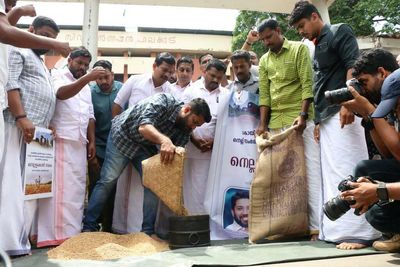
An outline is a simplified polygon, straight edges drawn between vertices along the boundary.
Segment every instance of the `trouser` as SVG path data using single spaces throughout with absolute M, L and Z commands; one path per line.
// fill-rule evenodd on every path
M 112 232 L 112 225 L 114 206 L 116 187 L 111 190 L 111 194 L 105 204 L 104 210 L 99 221 L 102 225 L 102 231 L 108 232 Z M 100 178 L 100 174 L 102 166 L 104 162 L 103 158 L 96 156 L 97 162 L 99 164 L 91 164 L 89 161 L 88 168 L 89 181 L 88 188 L 88 199 L 90 199 L 92 193 L 95 186 L 97 182 Z
M 395 201 L 385 205 L 375 204 L 368 210 L 365 216 L 368 222 L 376 229 L 384 233 L 400 233 L 400 201 Z M 387 160 L 365 160 L 358 163 L 355 169 L 355 177 L 368 176 L 375 180 L 381 181 L 387 183 L 400 182 L 400 162 L 394 159 Z
M 109 196 L 112 190 L 116 186 L 117 180 L 123 170 L 130 161 L 140 174 L 142 175 L 141 161 L 147 158 L 143 153 L 139 153 L 136 157 L 130 160 L 115 148 L 111 135 L 110 134 L 107 141 L 106 152 L 103 167 L 102 167 L 99 180 L 96 184 L 89 201 L 85 217 L 83 221 L 83 230 L 93 231 L 98 230 L 98 226 L 97 221 L 101 214 Z M 154 233 L 154 225 L 157 213 L 158 199 L 154 193 L 145 187 L 144 191 L 143 212 L 143 218 L 142 231 L 150 235 Z

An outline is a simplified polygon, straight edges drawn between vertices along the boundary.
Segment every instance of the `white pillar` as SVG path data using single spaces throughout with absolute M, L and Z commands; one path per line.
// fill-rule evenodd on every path
M 82 45 L 88 49 L 92 56 L 91 67 L 97 60 L 98 38 L 98 26 L 99 8 L 100 0 L 84 0 L 84 19 L 83 24 Z
M 312 0 L 312 2 L 318 10 L 321 16 L 323 21 L 326 23 L 330 24 L 330 18 L 329 16 L 327 0 Z

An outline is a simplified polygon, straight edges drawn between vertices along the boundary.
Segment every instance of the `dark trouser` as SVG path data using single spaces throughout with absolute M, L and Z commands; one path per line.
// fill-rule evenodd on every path
M 117 181 L 120 175 L 130 161 L 142 177 L 141 161 L 149 157 L 140 152 L 135 158 L 130 159 L 122 154 L 113 144 L 112 136 L 109 135 L 106 148 L 106 152 L 104 162 L 101 169 L 100 178 L 97 182 L 90 197 L 83 222 L 83 231 L 94 231 L 98 230 L 98 226 L 97 221 L 101 214 L 104 206 L 107 201 L 112 189 L 116 187 Z M 150 189 L 144 188 L 143 217 L 142 231 L 149 235 L 154 234 L 154 224 L 156 219 L 158 203 L 159 199 L 157 197 Z
M 112 232 L 112 226 L 114 206 L 116 190 L 116 185 L 112 190 L 110 195 L 105 205 L 101 216 L 99 219 L 99 223 L 103 224 L 102 225 L 102 231 L 107 232 Z M 97 156 L 96 155 L 97 158 L 98 166 L 94 166 L 90 164 L 88 164 L 88 173 L 89 177 L 88 192 L 88 199 L 90 199 L 90 197 L 95 186 L 97 182 L 100 178 L 100 174 L 102 165 L 103 165 L 104 159 Z
M 374 204 L 365 215 L 368 222 L 376 229 L 384 233 L 400 233 L 400 201 L 395 201 L 385 205 Z M 400 161 L 393 159 L 387 160 L 365 160 L 358 163 L 355 169 L 355 177 L 364 176 L 368 176 L 375 180 L 381 181 L 387 183 L 400 182 Z

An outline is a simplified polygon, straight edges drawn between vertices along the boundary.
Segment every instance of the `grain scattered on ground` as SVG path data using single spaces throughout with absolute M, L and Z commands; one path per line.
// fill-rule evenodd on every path
M 102 232 L 88 232 L 86 233 L 82 233 L 65 241 L 63 244 L 47 252 L 49 259 L 78 259 L 101 260 L 116 259 L 131 256 L 141 256 L 148 255 L 163 251 L 169 250 L 168 243 L 157 241 L 143 233 L 138 233 L 123 235 L 119 235 Z

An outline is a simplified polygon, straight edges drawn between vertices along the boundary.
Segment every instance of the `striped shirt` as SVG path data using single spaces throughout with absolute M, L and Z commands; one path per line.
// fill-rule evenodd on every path
M 45 66 L 43 60 L 30 49 L 11 47 L 10 51 L 8 65 L 9 63 L 8 80 L 5 89 L 8 91 L 18 89 L 21 96 L 21 101 L 28 118 L 36 126 L 45 127 L 47 128 L 54 113 L 56 101 L 56 97 L 54 87 L 48 70 Z M 5 121 L 15 124 L 15 119 L 8 108 L 4 111 Z
M 282 128 L 292 125 L 293 121 L 298 117 L 301 110 L 303 100 L 313 98 L 312 85 L 312 72 L 310 56 L 307 46 L 299 42 L 288 41 L 286 38 L 281 50 L 278 54 L 270 51 L 261 57 L 259 67 L 260 74 L 259 79 L 260 94 L 259 103 L 260 106 L 268 106 L 271 110 L 271 115 L 268 127 L 272 129 Z M 313 109 L 310 105 L 309 114 L 309 119 L 313 119 Z
M 143 137 L 139 132 L 139 126 L 147 124 L 151 124 L 160 132 L 170 138 L 174 145 L 184 147 L 189 140 L 190 132 L 182 130 L 176 127 L 175 123 L 183 105 L 183 103 L 175 99 L 172 95 L 168 94 L 160 93 L 145 99 L 133 106 L 129 108 L 118 116 L 113 119 L 110 133 L 112 137 L 114 146 L 125 156 L 132 159 L 139 153 L 143 152 L 148 156 L 155 155 L 158 151 L 157 146 Z

